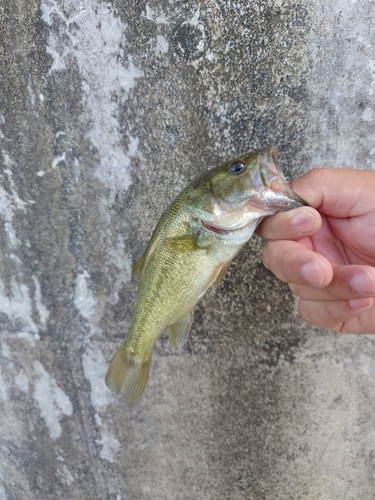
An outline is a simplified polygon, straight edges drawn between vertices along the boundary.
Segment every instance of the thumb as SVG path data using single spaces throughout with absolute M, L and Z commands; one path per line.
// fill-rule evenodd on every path
M 327 215 L 340 218 L 360 216 L 366 213 L 375 211 L 374 201 L 375 183 L 375 172 L 371 171 L 352 169 L 343 169 L 315 169 L 290 182 L 290 186 L 312 207 Z

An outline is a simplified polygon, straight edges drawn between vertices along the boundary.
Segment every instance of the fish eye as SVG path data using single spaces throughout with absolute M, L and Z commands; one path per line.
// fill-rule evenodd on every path
M 233 175 L 237 175 L 241 173 L 246 168 L 244 164 L 239 162 L 235 162 L 231 164 L 228 170 L 229 173 Z

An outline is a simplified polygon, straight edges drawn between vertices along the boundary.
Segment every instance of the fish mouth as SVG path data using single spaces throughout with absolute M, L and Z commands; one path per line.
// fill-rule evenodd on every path
M 258 193 L 262 195 L 266 207 L 276 212 L 307 205 L 307 203 L 296 193 L 290 188 L 279 166 L 277 150 L 274 146 L 271 146 L 259 154 L 258 163 L 254 169 L 252 180 L 254 188 Z

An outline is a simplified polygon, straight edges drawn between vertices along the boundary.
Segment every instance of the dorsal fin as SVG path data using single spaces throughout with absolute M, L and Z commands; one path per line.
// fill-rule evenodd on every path
M 143 253 L 137 260 L 134 265 L 132 271 L 133 274 L 138 277 L 139 275 L 141 265 L 143 256 Z

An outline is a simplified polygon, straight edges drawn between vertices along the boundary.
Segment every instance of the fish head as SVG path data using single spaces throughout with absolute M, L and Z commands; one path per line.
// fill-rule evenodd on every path
M 202 223 L 209 230 L 223 234 L 227 231 L 235 231 L 251 225 L 253 231 L 265 216 L 306 205 L 305 201 L 289 187 L 285 178 L 279 166 L 276 147 L 271 146 L 265 150 L 246 153 L 207 172 L 193 183 L 190 195 L 190 204 L 196 207 L 202 215 L 201 219 Z

